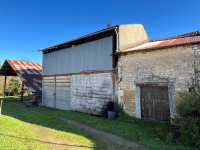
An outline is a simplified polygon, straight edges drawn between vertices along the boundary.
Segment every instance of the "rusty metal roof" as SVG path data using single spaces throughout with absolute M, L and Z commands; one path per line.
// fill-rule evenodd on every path
M 127 48 L 122 50 L 122 52 L 126 52 L 135 51 L 143 50 L 158 49 L 165 48 L 169 47 L 178 46 L 189 44 L 191 44 L 200 43 L 200 36 L 199 32 L 194 32 L 199 34 L 192 34 L 194 35 L 187 33 L 189 34 L 185 34 L 181 36 L 181 35 L 176 37 L 175 39 L 175 37 L 159 39 L 155 40 L 150 40 L 149 42 L 142 44 L 138 46 L 132 47 Z M 193 33 L 192 31 L 191 33 Z
M 0 75 L 5 76 L 18 76 L 23 83 L 28 89 L 29 91 L 34 92 L 35 92 L 42 89 L 42 65 L 38 63 L 27 62 L 21 61 L 9 60 L 5 60 L 5 61 L 2 66 L 0 70 Z
M 166 40 L 175 39 L 183 38 L 188 37 L 200 36 L 200 30 L 192 32 L 191 32 L 184 34 L 176 36 L 174 36 L 166 38 L 159 38 L 150 40 L 149 42 L 158 41 Z

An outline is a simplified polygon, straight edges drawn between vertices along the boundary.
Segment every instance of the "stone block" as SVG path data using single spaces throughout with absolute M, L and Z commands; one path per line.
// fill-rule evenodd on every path
M 194 50 L 198 50 L 200 48 L 196 47 L 191 48 Z
M 118 94 L 119 96 L 123 96 L 124 91 L 122 90 L 118 90 Z

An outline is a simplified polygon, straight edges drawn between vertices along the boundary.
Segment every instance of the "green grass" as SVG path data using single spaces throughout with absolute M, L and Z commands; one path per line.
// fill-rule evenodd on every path
M 0 144 L 0 148 L 1 150 L 8 149 L 20 149 L 20 150 L 29 148 L 36 149 L 44 148 L 44 146 L 40 143 L 39 143 L 35 140 L 37 135 L 34 132 L 30 131 L 31 125 L 27 123 L 25 123 L 21 121 L 11 117 L 2 115 L 0 118 L 0 139 L 1 143 Z
M 76 112 L 72 111 L 67 111 L 61 110 L 45 107 L 26 107 L 20 103 L 15 102 L 3 101 L 3 107 L 2 112 L 5 113 L 15 115 L 15 117 L 33 124 L 58 130 L 73 133 L 87 137 L 87 134 L 75 128 L 71 128 L 70 126 L 63 125 L 63 122 L 62 122 L 52 116 L 57 116 L 77 121 L 86 123 L 98 129 L 102 130 L 124 137 L 137 143 L 145 146 L 153 150 L 158 150 L 162 149 L 167 150 L 189 150 L 193 148 L 189 147 L 186 147 L 177 142 L 177 143 L 171 142 L 171 135 L 170 130 L 172 126 L 160 123 L 150 122 L 142 120 L 137 119 L 123 118 L 116 120 L 108 120 L 107 118 L 99 117 L 83 113 Z M 95 147 L 101 149 L 102 145 L 97 141 L 93 141 Z
M 103 141 L 93 137 L 92 135 L 81 129 L 76 128 L 67 124 L 63 121 L 54 117 L 53 115 L 48 115 L 45 111 L 44 115 L 42 112 L 44 107 L 28 107 L 24 105 L 18 101 L 7 101 L 3 101 L 2 114 L 0 118 L 0 150 L 15 149 L 31 149 L 35 150 L 39 149 L 43 150 L 54 149 L 66 149 L 66 145 L 68 149 L 93 149 L 98 150 L 107 149 L 109 144 L 112 148 L 110 149 L 119 149 L 117 145 L 109 143 Z M 40 146 L 42 143 L 42 147 Z M 51 111 L 51 109 L 48 110 Z
M 56 139 L 60 138 L 59 139 L 60 141 L 70 143 L 70 145 L 68 144 L 71 148 L 72 149 L 76 147 L 82 147 L 93 148 L 94 146 L 94 142 L 93 142 L 89 139 L 85 137 L 86 133 L 82 132 L 82 131 L 67 125 L 63 122 L 61 122 L 55 119 L 43 117 L 37 117 L 37 115 L 33 116 L 29 114 L 27 117 L 38 118 L 33 121 L 36 122 L 36 123 L 40 121 L 46 122 L 43 124 L 50 124 L 58 126 L 56 129 L 52 128 L 45 128 L 41 126 L 28 123 L 16 119 L 8 116 L 2 115 L 0 119 L 1 119 L 0 126 L 0 148 L 1 150 L 14 149 L 12 150 L 17 149 L 21 150 L 25 149 L 42 150 L 48 150 L 49 148 L 46 144 L 48 143 L 55 144 L 59 145 L 60 144 L 53 140 L 50 143 L 48 137 L 53 137 Z M 41 136 L 43 137 L 41 138 L 37 138 Z M 65 140 L 63 139 L 67 139 L 67 141 Z
M 6 95 L 5 100 L 14 100 L 18 101 L 21 100 L 21 96 L 7 96 Z M 25 100 L 29 100 L 33 98 L 33 97 L 31 94 L 30 96 L 27 95 L 23 96 L 24 101 Z M 0 100 L 3 100 L 5 98 L 2 96 L 0 96 Z
M 58 149 L 62 149 L 62 146 L 68 147 L 68 149 L 84 149 L 82 148 L 90 149 L 94 149 L 95 146 L 101 147 L 102 143 L 98 141 L 88 138 L 88 133 L 82 130 L 68 125 L 63 121 L 59 120 L 54 117 L 37 114 L 27 111 L 31 107 L 26 107 L 19 102 L 8 101 L 4 101 L 2 108 L 2 114 L 0 117 L 0 149 L 3 150 L 11 149 L 15 150 L 16 149 L 23 150 L 27 149 L 34 150 L 46 150 L 58 148 Z M 22 107 L 24 109 L 18 109 Z M 66 142 L 68 144 L 62 144 Z

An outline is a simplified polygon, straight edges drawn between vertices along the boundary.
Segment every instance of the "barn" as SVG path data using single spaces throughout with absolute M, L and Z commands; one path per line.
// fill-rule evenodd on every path
M 35 93 L 42 90 L 42 65 L 39 63 L 35 63 L 27 61 L 10 60 L 6 59 L 0 69 L 0 76 L 4 76 L 5 77 L 4 82 L 4 92 L 5 94 L 6 86 L 6 81 L 8 76 L 18 76 L 22 82 L 22 86 L 21 89 L 22 91 L 27 90 L 31 91 L 29 92 Z M 23 92 L 21 92 L 22 95 L 21 100 L 23 103 Z M 24 88 L 25 85 L 27 89 Z M 5 95 L 4 93 L 4 97 L 5 99 Z
M 178 96 L 179 98 L 179 92 L 184 91 L 190 91 L 193 87 L 192 80 L 195 76 L 195 70 L 200 71 L 199 64 L 200 66 L 200 31 L 193 31 L 195 32 L 187 33 L 182 35 L 166 38 L 157 39 L 149 40 L 148 42 L 135 46 L 126 48 L 115 54 L 118 55 L 118 75 L 119 79 L 118 88 L 118 98 L 121 103 L 123 103 L 125 112 L 132 116 L 149 120 L 161 121 L 166 122 L 171 122 L 171 118 L 173 118 L 176 113 L 175 108 L 177 101 Z
M 71 40 L 55 45 L 42 49 L 43 55 L 43 81 L 42 92 L 43 96 L 42 103 L 45 106 L 66 110 L 71 110 L 88 113 L 96 115 L 106 115 L 108 109 L 114 109 L 114 103 L 118 92 L 117 87 L 118 78 L 117 77 L 117 67 L 118 55 L 112 55 L 115 53 L 127 47 L 136 46 L 148 41 L 148 37 L 142 24 L 128 24 L 126 25 L 117 25 Z

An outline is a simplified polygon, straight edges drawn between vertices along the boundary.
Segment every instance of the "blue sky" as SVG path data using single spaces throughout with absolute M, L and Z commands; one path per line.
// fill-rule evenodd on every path
M 0 62 L 4 62 L 4 59 L 19 60 L 26 59 L 35 62 L 42 63 L 42 53 L 37 51 L 38 49 L 47 47 L 69 40 L 97 31 L 105 28 L 109 22 L 112 25 L 142 23 L 145 28 L 147 33 L 151 39 L 156 38 L 173 36 L 190 32 L 200 30 L 200 13 L 199 8 L 200 4 L 200 0 L 169 0 L 165 1 L 159 0 L 0 0 Z

